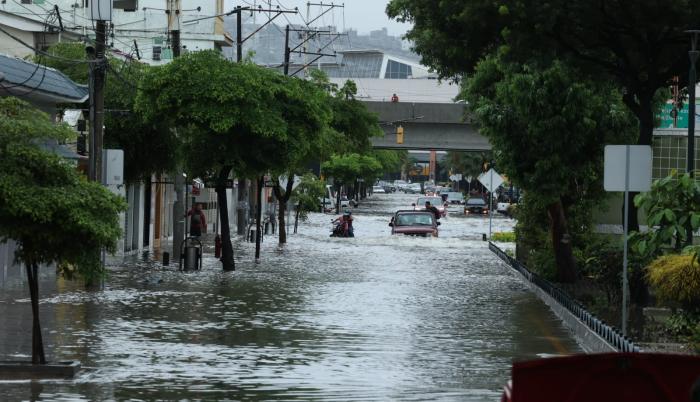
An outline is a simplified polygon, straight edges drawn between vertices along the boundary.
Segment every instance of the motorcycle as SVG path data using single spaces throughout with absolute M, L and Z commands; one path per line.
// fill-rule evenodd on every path
M 335 225 L 334 226 L 330 235 L 330 237 L 355 237 L 352 229 L 347 221 L 340 221 L 334 220 L 330 222 Z

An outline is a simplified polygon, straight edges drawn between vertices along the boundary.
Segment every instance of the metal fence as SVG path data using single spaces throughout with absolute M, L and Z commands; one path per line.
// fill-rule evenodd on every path
M 628 338 L 621 334 L 618 330 L 599 319 L 585 309 L 586 308 L 573 299 L 566 293 L 538 275 L 530 271 L 521 263 L 514 258 L 508 255 L 492 242 L 489 242 L 489 249 L 521 274 L 530 282 L 549 295 L 578 319 L 592 331 L 598 335 L 610 345 L 620 352 L 640 352 L 640 349 Z

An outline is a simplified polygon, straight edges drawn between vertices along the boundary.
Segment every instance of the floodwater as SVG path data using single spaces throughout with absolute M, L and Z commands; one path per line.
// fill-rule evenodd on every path
M 279 248 L 273 236 L 265 237 L 260 264 L 253 263 L 254 244 L 236 241 L 237 271 L 224 274 L 214 256 L 206 255 L 202 272 L 184 272 L 136 257 L 110 267 L 110 273 L 103 290 L 85 290 L 73 281 L 45 281 L 40 284 L 42 324 L 49 360 L 80 360 L 84 367 L 79 376 L 71 381 L 0 382 L 0 400 L 93 401 L 203 400 L 442 401 L 498 401 L 513 361 L 581 352 L 570 334 L 555 317 L 488 248 L 481 238 L 489 226 L 487 217 L 465 217 L 456 213 L 442 219 L 439 238 L 390 237 L 388 223 L 392 211 L 409 206 L 414 196 L 399 194 L 377 194 L 354 209 L 356 238 L 349 239 L 329 238 L 331 215 L 312 214 L 284 248 Z M 31 344 L 31 315 L 26 288 L 18 284 L 0 289 L 0 360 L 27 360 Z M 493 221 L 493 231 L 509 231 L 515 222 L 498 216 Z

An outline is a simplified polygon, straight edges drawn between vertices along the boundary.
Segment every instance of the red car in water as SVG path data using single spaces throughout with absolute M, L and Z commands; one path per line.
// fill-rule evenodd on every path
M 404 210 L 399 210 L 394 215 L 389 225 L 392 227 L 392 234 L 399 234 L 424 237 L 438 237 L 438 226 L 440 223 L 436 221 L 434 214 L 428 211 Z

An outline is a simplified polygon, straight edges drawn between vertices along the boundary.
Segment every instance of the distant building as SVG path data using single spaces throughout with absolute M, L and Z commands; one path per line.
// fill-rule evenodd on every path
M 168 32 L 179 29 L 182 53 L 191 50 L 220 49 L 232 45 L 232 37 L 224 31 L 224 17 L 211 17 L 224 13 L 224 0 L 215 0 L 195 2 L 176 0 L 113 0 L 112 19 L 106 45 L 115 53 L 128 57 L 139 58 L 144 62 L 151 64 L 164 64 L 173 58 L 172 42 Z M 16 36 L 36 48 L 41 50 L 58 41 L 74 41 L 82 38 L 95 39 L 94 23 L 91 17 L 90 0 L 20 0 L 12 0 L 0 2 L 0 25 L 11 27 Z M 23 57 L 34 52 L 5 34 L 0 34 L 0 52 Z M 170 18 L 169 6 L 176 10 L 174 18 Z M 60 32 L 59 24 L 63 25 L 64 31 Z

